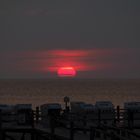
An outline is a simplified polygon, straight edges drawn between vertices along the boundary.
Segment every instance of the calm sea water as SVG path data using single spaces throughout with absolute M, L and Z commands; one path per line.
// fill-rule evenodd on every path
M 0 80 L 0 104 L 10 104 L 25 103 L 29 103 L 33 104 L 33 107 L 40 105 L 45 103 L 56 102 L 63 104 L 63 100 L 64 96 L 69 96 L 71 101 L 86 101 L 84 102 L 95 104 L 96 101 L 104 100 L 103 101 L 107 100 L 112 101 L 114 105 L 120 105 L 122 106 L 124 102 L 129 101 L 140 101 L 140 79 L 126 80 L 99 80 L 75 79 L 55 79 L 57 80 L 51 79 L 53 80 Z

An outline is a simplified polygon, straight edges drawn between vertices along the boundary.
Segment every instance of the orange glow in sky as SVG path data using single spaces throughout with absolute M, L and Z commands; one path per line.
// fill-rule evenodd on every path
M 89 78 L 118 77 L 118 76 L 123 77 L 135 76 L 135 73 L 140 69 L 138 61 L 140 49 L 124 48 L 95 48 L 93 49 L 70 49 L 64 50 L 66 49 L 34 50 L 27 51 L 5 52 L 0 52 L 0 74 L 5 73 L 5 75 L 20 77 L 37 77 L 50 77 L 48 78 L 55 77 L 71 77 L 80 78 L 85 77 Z M 129 74 L 132 73 L 132 75 Z
M 48 52 L 49 54 L 48 59 L 46 63 L 47 63 L 47 66 L 45 64 L 41 64 L 47 67 L 44 69 L 45 71 L 45 69 L 50 71 L 51 72 L 57 72 L 58 75 L 60 76 L 58 73 L 57 71 L 62 69 L 63 70 L 64 68 L 64 74 L 66 70 L 67 72 L 68 70 L 68 74 L 70 71 L 74 71 L 74 76 L 76 76 L 75 73 L 81 71 L 95 70 L 95 66 L 88 64 L 88 59 L 91 59 L 92 55 L 93 57 L 93 52 L 92 50 L 88 51 L 90 50 L 49 50 Z M 47 57 L 47 54 L 46 55 Z

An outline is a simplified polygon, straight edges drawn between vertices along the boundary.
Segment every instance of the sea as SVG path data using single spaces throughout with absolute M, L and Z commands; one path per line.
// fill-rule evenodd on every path
M 120 105 L 122 108 L 125 102 L 129 102 L 136 101 L 140 102 L 140 79 L 85 79 L 63 78 L 57 79 L 6 79 L 0 80 L 0 104 L 6 104 L 10 105 L 21 104 L 32 104 L 33 108 L 40 105 L 50 103 L 60 103 L 64 106 L 64 97 L 67 96 L 69 97 L 71 102 L 76 101 L 82 101 L 87 103 L 94 104 L 98 101 L 111 101 L 115 106 Z

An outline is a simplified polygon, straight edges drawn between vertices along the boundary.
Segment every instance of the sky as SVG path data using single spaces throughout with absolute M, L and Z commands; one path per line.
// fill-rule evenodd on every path
M 60 67 L 73 67 L 77 73 L 76 77 L 79 78 L 140 78 L 140 17 L 140 0 L 64 0 L 1 0 L 0 3 L 0 78 L 56 78 L 58 77 L 57 73 Z

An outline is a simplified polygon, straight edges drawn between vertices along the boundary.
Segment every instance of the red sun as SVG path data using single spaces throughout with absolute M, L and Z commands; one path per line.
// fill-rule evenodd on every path
M 61 77 L 75 77 L 76 75 L 76 70 L 72 67 L 60 67 L 57 72 L 58 76 Z

